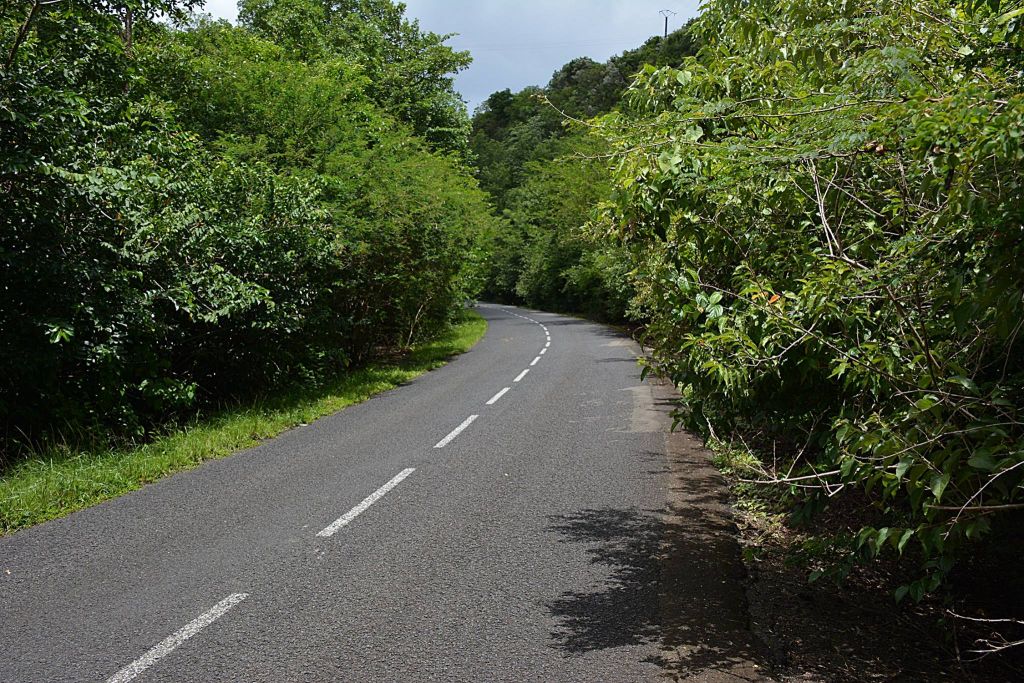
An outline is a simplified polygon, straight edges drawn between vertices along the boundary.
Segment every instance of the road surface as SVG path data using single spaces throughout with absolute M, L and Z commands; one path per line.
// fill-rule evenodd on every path
M 669 435 L 669 390 L 640 381 L 634 343 L 607 328 L 566 317 L 502 306 L 480 305 L 490 330 L 474 350 L 404 386 L 225 459 L 219 460 L 63 519 L 0 538 L 0 681 L 270 681 L 548 681 L 755 680 L 760 652 L 748 631 L 739 557 L 721 486 L 703 451 L 687 435 Z

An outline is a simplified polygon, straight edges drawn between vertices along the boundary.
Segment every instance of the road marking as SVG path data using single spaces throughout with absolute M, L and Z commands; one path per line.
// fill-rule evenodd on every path
M 126 683 L 134 679 L 140 674 L 229 611 L 233 607 L 247 598 L 249 594 L 243 593 L 237 593 L 229 596 L 218 603 L 211 609 L 156 645 L 139 658 L 109 678 L 107 683 Z
M 539 354 L 531 363 L 530 365 L 531 367 L 536 365 L 541 359 L 541 357 Z
M 486 405 L 493 405 L 499 400 L 509 391 L 510 391 L 510 387 L 506 387 L 500 391 L 488 401 L 487 400 Z
M 435 449 L 443 448 L 447 445 L 479 417 L 478 415 L 472 415 L 457 427 L 443 439 L 435 445 Z
M 546 348 L 545 348 L 540 351 L 540 355 L 545 355 L 548 349 Z
M 551 346 L 551 342 L 549 340 L 545 345 L 545 349 L 550 347 Z
M 529 370 L 530 369 L 525 369 L 515 378 L 514 382 L 518 383 L 519 382 L 528 374 Z
M 416 468 L 408 468 L 401 472 L 337 520 L 317 534 L 318 537 L 329 538 L 342 528 L 348 524 L 378 500 L 394 488 L 402 481 L 414 472 Z

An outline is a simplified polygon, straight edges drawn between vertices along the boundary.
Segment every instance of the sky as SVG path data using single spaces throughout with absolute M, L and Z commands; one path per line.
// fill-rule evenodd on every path
M 493 92 L 507 88 L 516 91 L 530 85 L 545 85 L 556 70 L 573 58 L 587 56 L 599 61 L 640 45 L 648 38 L 662 33 L 665 23 L 660 11 L 667 8 L 678 13 L 669 20 L 670 31 L 697 14 L 700 0 L 406 0 L 407 16 L 419 20 L 423 29 L 441 34 L 456 33 L 447 43 L 457 49 L 471 51 L 474 64 L 456 78 L 456 86 L 472 110 Z M 207 0 L 205 12 L 234 21 L 237 15 L 236 0 Z

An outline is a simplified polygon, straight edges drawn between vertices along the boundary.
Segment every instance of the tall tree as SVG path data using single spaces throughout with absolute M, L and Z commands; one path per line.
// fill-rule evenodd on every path
M 368 82 L 367 91 L 378 104 L 412 126 L 417 135 L 428 141 L 435 149 L 464 153 L 467 148 L 469 121 L 464 102 L 454 88 L 454 76 L 472 63 L 469 53 L 456 51 L 444 44 L 449 36 L 423 31 L 417 21 L 406 18 L 406 5 L 388 0 L 241 0 L 239 21 L 258 34 L 283 45 L 293 54 L 307 60 L 321 59 L 332 56 L 343 56 L 361 65 Z

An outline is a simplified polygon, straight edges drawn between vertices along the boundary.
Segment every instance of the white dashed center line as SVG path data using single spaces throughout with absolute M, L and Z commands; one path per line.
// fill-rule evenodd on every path
M 504 388 L 489 400 L 486 403 L 486 405 L 493 405 L 505 395 L 509 390 L 510 392 L 510 387 Z
M 443 448 L 449 444 L 453 440 L 463 431 L 471 425 L 479 416 L 477 415 L 472 415 L 457 427 L 443 439 L 434 446 L 435 449 Z
M 342 528 L 348 524 L 391 490 L 407 477 L 415 471 L 415 468 L 409 468 L 404 470 L 357 505 L 344 515 L 317 534 L 318 537 L 329 538 Z
M 156 645 L 136 660 L 109 678 L 106 683 L 128 683 L 225 614 L 248 597 L 248 593 L 235 593 L 222 600 L 207 611 Z M 416 468 L 407 468 L 371 494 L 349 511 L 317 534 L 320 538 L 329 538 L 351 522 L 413 473 Z M 435 449 L 444 448 L 473 423 L 480 416 L 471 415 L 450 433 L 435 445 Z M 508 311 L 513 315 L 539 325 L 545 334 L 546 342 L 544 347 L 532 361 L 530 367 L 536 366 L 551 346 L 551 336 L 547 326 L 537 320 Z M 512 387 L 505 387 L 488 401 L 486 405 L 495 405 Z M 517 384 L 531 371 L 527 367 L 513 381 Z
M 243 593 L 237 593 L 229 596 L 218 603 L 212 608 L 179 630 L 156 645 L 139 658 L 109 678 L 107 683 L 126 683 L 134 679 L 140 674 L 229 611 L 233 607 L 247 598 L 249 594 Z

